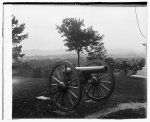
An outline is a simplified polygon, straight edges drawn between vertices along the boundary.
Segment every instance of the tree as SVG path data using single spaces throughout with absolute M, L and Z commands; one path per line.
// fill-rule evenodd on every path
M 13 46 L 12 51 L 12 58 L 14 59 L 14 63 L 17 64 L 18 64 L 22 61 L 19 60 L 26 54 L 21 54 L 21 52 L 22 46 L 20 45 L 18 45 L 21 41 L 27 38 L 28 38 L 28 33 L 24 34 L 23 33 L 23 32 L 25 28 L 25 23 L 19 25 L 18 22 L 18 21 L 15 16 L 12 15 L 12 42 Z
M 127 75 L 128 71 L 127 67 L 128 67 L 127 63 L 124 59 L 122 62 L 123 70 L 124 75 Z
M 105 48 L 104 47 L 104 43 L 100 40 L 96 46 L 92 46 L 91 50 L 86 51 L 88 52 L 88 58 L 89 60 L 98 59 L 104 60 L 106 58 L 106 54 L 107 52 Z
M 114 69 L 114 59 L 110 57 L 107 57 L 105 60 L 110 66 L 113 71 Z
M 144 68 L 145 63 L 145 59 L 143 58 L 141 59 L 140 60 L 138 63 L 140 69 L 142 69 L 143 66 Z
M 86 25 L 84 25 L 84 20 L 79 18 L 80 19 L 72 18 L 67 18 L 63 19 L 62 23 L 59 27 L 58 24 L 56 28 L 61 35 L 62 33 L 62 37 L 67 37 L 63 40 L 65 44 L 63 44 L 69 48 L 68 51 L 73 51 L 74 49 L 77 53 L 78 57 L 78 67 L 80 64 L 80 52 L 83 52 L 85 49 L 85 51 L 89 51 L 89 47 L 91 49 L 92 47 L 97 45 L 99 40 L 100 40 L 104 37 L 102 36 L 101 36 L 96 32 L 98 31 L 94 31 L 92 27 L 86 28 L 82 28 Z

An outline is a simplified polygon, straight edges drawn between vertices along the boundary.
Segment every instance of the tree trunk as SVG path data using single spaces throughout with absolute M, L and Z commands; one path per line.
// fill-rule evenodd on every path
M 77 51 L 78 57 L 78 67 L 80 67 L 80 51 Z

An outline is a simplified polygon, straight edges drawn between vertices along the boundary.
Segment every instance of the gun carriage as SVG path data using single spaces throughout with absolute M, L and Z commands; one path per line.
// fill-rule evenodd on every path
M 52 66 L 50 74 L 50 83 L 49 81 L 50 92 L 49 92 L 54 103 L 58 108 L 64 111 L 70 111 L 74 109 L 78 106 L 80 102 L 82 97 L 83 91 L 84 90 L 86 95 L 91 99 L 98 102 L 99 101 L 106 99 L 112 94 L 114 88 L 115 80 L 114 82 L 114 77 L 109 65 L 105 62 L 100 60 L 96 61 L 94 61 L 89 63 L 86 67 L 75 67 L 69 63 L 61 61 L 57 62 Z

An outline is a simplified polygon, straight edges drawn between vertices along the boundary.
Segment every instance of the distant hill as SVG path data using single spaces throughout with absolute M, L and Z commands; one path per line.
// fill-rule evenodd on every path
M 25 56 L 41 56 L 54 55 L 68 54 L 71 54 L 73 52 L 65 51 L 65 49 L 58 49 L 56 50 L 25 50 L 21 51 L 25 54 L 27 55 Z
M 77 53 L 73 51 L 72 52 L 66 51 L 64 50 L 66 49 L 61 49 L 57 50 L 52 50 L 54 51 L 46 50 L 25 50 L 21 52 L 25 54 L 25 55 L 23 59 L 24 60 L 30 60 L 35 59 L 39 60 L 46 59 L 65 59 L 70 58 L 74 59 L 72 58 L 77 58 Z M 87 56 L 87 54 L 83 53 L 81 53 L 80 56 L 84 58 L 88 57 Z
M 59 49 L 57 50 L 51 50 L 53 51 L 49 50 L 24 50 L 22 51 L 25 55 L 23 59 L 25 60 L 38 59 L 52 59 L 59 58 L 63 59 L 70 58 L 77 58 L 77 56 L 76 52 L 72 51 L 73 52 L 65 51 L 65 49 Z M 144 51 L 143 52 L 137 51 L 130 49 L 108 49 L 107 52 L 108 57 L 117 58 L 145 58 L 146 55 Z M 81 53 L 81 57 L 85 58 L 86 56 L 87 58 L 87 53 Z
M 137 51 L 130 49 L 111 49 L 107 50 L 107 53 L 109 57 L 116 58 L 145 58 L 146 54 L 144 51 Z
M 23 60 L 31 60 L 35 59 L 39 60 L 46 59 L 69 59 L 67 58 L 76 59 L 77 58 L 77 54 L 73 53 L 71 54 L 62 54 L 54 55 L 40 56 L 41 55 L 37 56 L 25 56 L 24 55 Z M 81 57 L 85 58 L 88 56 L 85 54 L 81 54 Z

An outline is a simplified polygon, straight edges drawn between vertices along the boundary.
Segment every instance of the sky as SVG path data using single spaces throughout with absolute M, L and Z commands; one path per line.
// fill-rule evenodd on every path
M 142 37 L 142 36 L 139 31 L 136 18 L 135 11 L 135 7 L 114 7 L 90 6 L 68 5 L 12 5 L 12 12 L 14 16 L 18 19 L 20 24 L 24 22 L 26 27 L 24 33 L 29 33 L 29 37 L 21 42 L 22 47 L 23 46 L 22 50 L 49 50 L 64 49 L 68 49 L 64 45 L 63 39 L 56 29 L 56 25 L 61 25 L 63 19 L 65 18 L 69 18 L 74 17 L 84 19 L 85 28 L 86 27 L 93 26 L 93 29 L 97 31 L 101 34 L 105 35 L 103 42 L 106 49 L 132 49 L 136 51 L 141 51 L 145 50 L 145 49 L 142 44 L 142 43 L 146 42 L 146 39 Z M 136 7 L 138 19 L 140 27 L 141 30 L 144 36 L 147 36 L 147 8 L 145 7 Z

